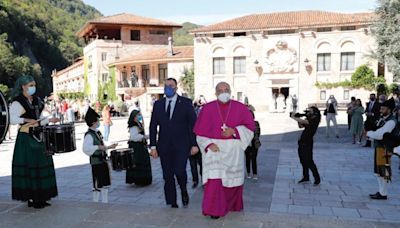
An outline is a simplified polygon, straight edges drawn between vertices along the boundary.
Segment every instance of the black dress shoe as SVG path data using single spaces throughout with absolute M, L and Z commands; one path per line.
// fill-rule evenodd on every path
M 219 219 L 221 217 L 217 216 L 211 216 L 212 219 Z
M 172 204 L 171 207 L 172 208 L 178 208 L 180 207 L 176 204 Z
M 187 206 L 189 203 L 189 196 L 187 191 L 182 191 L 182 203 L 184 207 L 188 207 Z
M 192 188 L 194 189 L 195 188 L 198 186 L 198 182 L 193 182 Z
M 320 184 L 321 181 L 319 177 L 317 177 L 316 179 L 315 177 L 314 184 L 315 186 Z
M 371 194 L 368 196 L 372 197 L 376 196 L 381 193 L 377 192 L 375 194 Z
M 33 204 L 33 208 L 37 209 L 41 209 L 45 207 L 43 202 L 35 202 L 34 200 Z
M 44 207 L 51 206 L 51 204 L 47 202 L 43 202 L 43 205 L 46 206 Z
M 298 180 L 298 184 L 305 183 L 305 182 L 309 182 L 309 178 L 302 178 L 299 182 Z
M 370 196 L 371 199 L 382 200 L 387 200 L 387 196 L 385 196 L 381 195 L 378 191 L 378 194 L 373 196 Z
M 28 201 L 28 207 L 33 207 L 33 201 L 29 200 Z

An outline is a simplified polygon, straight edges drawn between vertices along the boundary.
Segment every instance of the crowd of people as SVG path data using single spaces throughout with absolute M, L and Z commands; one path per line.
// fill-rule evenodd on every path
M 232 99 L 230 85 L 225 82 L 217 83 L 215 90 L 215 100 L 208 103 L 202 95 L 193 102 L 189 99 L 177 94 L 177 81 L 173 78 L 167 78 L 164 89 L 165 97 L 154 101 L 149 128 L 149 137 L 146 133 L 142 114 L 138 102 L 130 111 L 127 126 L 129 148 L 133 148 L 135 165 L 126 169 L 126 183 L 146 186 L 152 184 L 152 177 L 150 156 L 155 159 L 160 158 L 164 182 L 165 203 L 172 208 L 178 208 L 176 182 L 180 189 L 183 208 L 189 205 L 186 168 L 188 160 L 190 164 L 194 189 L 201 183 L 204 189 L 203 196 L 202 211 L 204 215 L 216 219 L 225 215 L 230 211 L 239 211 L 243 209 L 243 188 L 245 177 L 257 181 L 257 154 L 261 145 L 260 136 L 260 124 L 255 120 L 254 109 L 247 100 L 244 104 Z M 12 97 L 13 101 L 10 107 L 11 123 L 20 125 L 14 151 L 12 166 L 12 198 L 16 200 L 27 201 L 29 207 L 40 208 L 50 206 L 49 200 L 58 194 L 54 167 L 52 157 L 45 155 L 45 146 L 43 142 L 37 141 L 32 133 L 36 127 L 65 120 L 74 121 L 76 116 L 84 119 L 88 127 L 83 140 L 83 152 L 88 155 L 92 171 L 93 189 L 93 201 L 107 203 L 108 199 L 108 189 L 111 184 L 107 150 L 116 148 L 117 144 L 109 144 L 108 140 L 112 123 L 112 105 L 105 105 L 101 111 L 97 104 L 93 110 L 88 102 L 66 102 L 54 103 L 54 108 L 59 115 L 44 116 L 45 104 L 35 95 L 36 87 L 34 79 L 28 75 L 18 78 Z M 374 140 L 375 160 L 374 170 L 380 187 L 378 192 L 370 195 L 371 199 L 387 199 L 387 186 L 391 179 L 390 158 L 399 146 L 400 136 L 397 125 L 400 107 L 399 92 L 389 99 L 382 94 L 377 101 L 375 93 L 370 95 L 370 100 L 364 109 L 361 100 L 353 97 L 347 107 L 349 130 L 353 136 L 353 143 L 361 143 L 364 137 L 368 148 Z M 298 183 L 308 182 L 310 169 L 314 178 L 314 185 L 320 185 L 321 178 L 313 158 L 313 138 L 317 131 L 321 118 L 320 110 L 314 106 L 309 108 L 305 114 L 290 114 L 304 130 L 298 142 L 298 156 L 303 169 L 303 177 Z M 336 118 L 338 110 L 338 103 L 332 94 L 326 103 L 325 113 L 327 124 L 327 137 L 330 132 L 330 121 L 334 126 L 334 134 L 339 137 Z M 103 134 L 99 130 L 101 119 L 104 127 Z M 363 123 L 363 115 L 367 117 Z

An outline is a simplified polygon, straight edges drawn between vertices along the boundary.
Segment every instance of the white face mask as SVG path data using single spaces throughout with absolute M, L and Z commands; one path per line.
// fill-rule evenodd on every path
M 218 95 L 218 100 L 222 102 L 222 103 L 226 103 L 230 100 L 231 94 L 229 93 L 222 93 Z

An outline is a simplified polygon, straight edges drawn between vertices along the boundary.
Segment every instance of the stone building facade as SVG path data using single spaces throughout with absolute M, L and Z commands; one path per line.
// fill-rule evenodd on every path
M 335 82 L 349 80 L 357 67 L 363 64 L 367 64 L 374 70 L 375 74 L 383 76 L 388 83 L 392 83 L 392 76 L 383 65 L 368 57 L 375 46 L 374 39 L 371 35 L 370 26 L 375 15 L 371 13 L 359 13 L 351 14 L 315 11 L 299 11 L 276 13 L 249 15 L 193 30 L 194 40 L 195 86 L 196 96 L 204 95 L 207 100 L 215 99 L 214 90 L 215 85 L 221 81 L 226 81 L 231 84 L 234 98 L 240 100 L 246 99 L 259 111 L 267 111 L 272 112 L 279 111 L 276 103 L 280 98 L 276 99 L 277 95 L 282 94 L 286 102 L 286 111 L 290 110 L 292 98 L 295 94 L 300 110 L 311 104 L 325 102 L 329 95 L 334 95 L 340 104 L 349 102 L 351 95 L 366 101 L 370 91 L 348 89 L 344 88 L 320 89 L 315 86 L 317 82 Z

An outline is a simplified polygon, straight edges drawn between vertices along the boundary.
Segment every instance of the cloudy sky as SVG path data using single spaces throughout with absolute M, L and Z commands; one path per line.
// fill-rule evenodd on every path
M 189 21 L 197 24 L 206 25 L 222 21 L 228 19 L 240 16 L 256 13 L 262 13 L 282 11 L 313 10 L 319 10 L 341 12 L 361 12 L 373 10 L 376 4 L 376 0 L 277 0 L 185 0 L 94 0 L 83 0 L 85 3 L 95 7 L 104 15 L 111 15 L 124 12 L 149 17 L 156 18 L 181 23 Z

